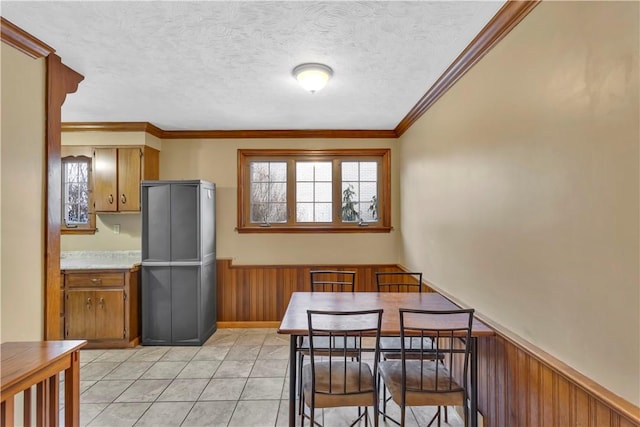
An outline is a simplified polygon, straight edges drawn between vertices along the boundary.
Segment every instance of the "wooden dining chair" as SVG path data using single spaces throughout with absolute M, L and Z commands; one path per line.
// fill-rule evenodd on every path
M 376 282 L 377 288 L 379 292 L 422 292 L 423 285 L 422 282 L 422 272 L 417 272 L 394 271 L 392 272 L 375 272 Z
M 422 278 L 422 272 L 417 272 L 394 271 L 392 272 L 375 272 L 377 288 L 378 292 L 414 292 L 421 293 L 423 289 Z M 400 359 L 401 355 L 401 341 L 400 337 L 381 337 L 380 344 L 382 360 L 389 360 Z M 417 348 L 431 349 L 431 351 L 426 351 L 421 354 L 416 353 L 412 353 L 408 356 L 413 358 L 424 357 L 431 360 L 436 359 L 437 355 L 434 351 L 434 344 L 432 340 L 428 338 L 424 338 L 424 343 L 420 343 L 420 338 L 412 337 L 405 338 L 405 347 L 410 349 Z M 399 425 L 399 422 L 388 415 L 387 408 L 388 399 L 386 392 L 383 388 L 382 405 L 381 415 L 385 418 Z M 445 406 L 445 422 L 448 422 L 448 411 Z
M 378 426 L 378 369 L 380 332 L 383 309 L 359 311 L 307 311 L 310 340 L 310 363 L 304 366 L 302 373 L 301 399 L 303 403 L 301 414 L 301 425 L 304 426 L 304 419 L 308 418 L 312 427 L 316 424 L 316 409 L 321 408 L 346 407 L 359 407 L 358 416 L 352 425 L 358 422 L 364 417 L 366 427 L 369 423 L 369 406 L 373 407 L 374 426 Z M 363 360 L 362 353 L 366 351 L 371 354 L 370 341 L 375 336 L 373 366 Z M 346 352 L 343 345 L 338 343 L 355 342 L 350 352 Z M 305 414 L 305 407 L 309 407 L 309 414 Z
M 310 270 L 310 288 L 311 292 L 355 292 L 355 271 L 327 270 Z M 301 374 L 304 360 L 304 356 L 309 354 L 309 337 L 305 336 L 300 338 L 298 345 L 298 390 L 301 390 L 302 377 Z M 342 345 L 343 349 L 350 353 L 350 357 L 356 358 L 357 354 L 354 350 L 355 343 L 354 339 L 349 338 L 342 341 L 338 340 L 332 344 L 336 347 Z M 326 343 L 321 342 L 327 338 L 320 337 L 316 337 L 318 348 L 322 347 L 326 347 Z M 302 400 L 299 401 L 299 414 L 302 410 Z
M 355 291 L 355 271 L 325 270 L 310 270 L 310 284 L 311 292 L 323 291 L 326 292 L 336 292 Z
M 400 406 L 401 414 L 400 425 L 405 426 L 405 414 L 407 406 L 438 406 L 437 410 L 428 427 L 437 419 L 440 427 L 441 406 L 462 406 L 464 414 L 464 425 L 467 426 L 469 417 L 467 405 L 468 389 L 467 378 L 473 317 L 474 309 L 466 309 L 443 311 L 409 310 L 400 308 L 401 360 L 384 360 L 380 362 L 380 373 L 386 387 L 389 391 L 394 402 Z M 420 337 L 418 342 L 424 344 L 417 348 L 407 348 L 405 338 Z M 423 348 L 427 338 L 437 344 L 432 348 Z M 435 359 L 424 355 L 431 356 L 435 351 Z
M 423 288 L 422 281 L 422 272 L 375 272 L 377 288 L 378 292 L 416 292 L 421 293 Z M 382 337 L 380 345 L 383 358 L 388 359 L 400 359 L 401 344 L 399 337 Z M 416 346 L 420 346 L 419 340 L 415 338 L 408 338 L 404 345 L 410 348 Z M 432 341 L 428 340 L 423 347 L 427 348 L 427 344 L 433 345 Z

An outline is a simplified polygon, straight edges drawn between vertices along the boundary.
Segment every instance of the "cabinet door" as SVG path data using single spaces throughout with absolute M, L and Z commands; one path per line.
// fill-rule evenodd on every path
M 71 290 L 66 292 L 65 311 L 66 334 L 65 339 L 95 339 L 95 299 L 93 291 L 77 290 Z
M 173 184 L 171 187 L 171 210 L 170 214 L 171 218 L 171 261 L 191 261 L 200 260 L 200 254 L 199 213 L 199 186 L 196 184 Z
M 121 289 L 115 289 L 111 290 L 103 290 L 95 291 L 95 339 L 124 339 L 125 320 L 124 303 L 124 291 Z
M 200 288 L 200 266 L 188 267 L 172 267 L 171 272 L 171 289 L 172 293 L 171 318 L 172 343 L 177 345 L 186 344 L 198 344 L 201 335 L 200 324 L 200 313 L 199 304 L 200 296 L 199 292 Z
M 141 307 L 142 329 L 142 343 L 145 345 L 162 345 L 171 343 L 171 318 L 172 310 L 171 267 L 150 266 L 142 266 L 142 299 Z
M 146 185 L 142 187 L 143 206 L 142 219 L 142 261 L 171 261 L 171 214 L 170 184 L 155 184 L 153 185 Z
M 119 211 L 123 212 L 128 211 L 140 211 L 140 190 L 142 153 L 140 148 L 118 148 L 118 201 Z
M 94 194 L 95 210 L 99 212 L 115 212 L 118 208 L 117 197 L 118 199 L 117 176 L 117 148 L 96 148 L 94 152 L 93 176 L 94 182 Z

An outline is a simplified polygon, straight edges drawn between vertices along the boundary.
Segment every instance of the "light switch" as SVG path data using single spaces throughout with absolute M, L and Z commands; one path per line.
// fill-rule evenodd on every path
M 119 224 L 115 224 L 113 227 L 113 233 L 115 234 L 119 234 L 120 232 L 120 226 Z

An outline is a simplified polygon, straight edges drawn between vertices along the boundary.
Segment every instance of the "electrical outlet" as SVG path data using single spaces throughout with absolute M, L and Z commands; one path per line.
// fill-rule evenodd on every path
M 120 226 L 119 224 L 115 224 L 113 227 L 113 233 L 115 234 L 119 234 L 120 232 Z

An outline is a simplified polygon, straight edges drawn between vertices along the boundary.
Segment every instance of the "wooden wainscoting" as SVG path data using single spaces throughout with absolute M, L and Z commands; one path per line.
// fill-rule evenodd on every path
M 224 327 L 236 326 L 241 327 L 260 326 L 277 327 L 284 314 L 292 293 L 298 291 L 309 291 L 309 271 L 313 269 L 336 270 L 347 270 L 356 272 L 356 291 L 376 292 L 375 271 L 401 271 L 400 267 L 394 264 L 364 265 L 250 265 L 233 266 L 230 259 L 218 259 L 217 264 L 217 317 L 219 326 Z
M 479 338 L 478 345 L 479 397 L 478 407 L 484 418 L 484 426 L 516 426 L 520 427 L 571 426 L 600 427 L 640 427 L 640 409 L 590 380 L 558 360 L 529 344 L 519 343 L 506 335 L 493 325 L 498 335 L 493 337 Z

